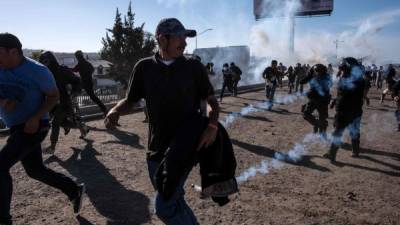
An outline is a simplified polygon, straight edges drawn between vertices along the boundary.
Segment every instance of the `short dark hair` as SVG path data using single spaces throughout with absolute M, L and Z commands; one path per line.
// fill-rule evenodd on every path
M 16 48 L 21 55 L 22 55 L 22 45 L 20 41 L 15 35 L 8 33 L 0 33 L 0 47 L 2 47 L 8 50 L 11 49 Z

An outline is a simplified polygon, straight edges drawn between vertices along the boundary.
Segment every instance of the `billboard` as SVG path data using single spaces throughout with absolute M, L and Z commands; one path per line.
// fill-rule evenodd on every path
M 291 0 L 254 0 L 254 14 L 256 20 L 264 18 L 273 17 L 281 17 L 288 16 L 288 12 L 287 9 L 293 7 L 293 3 L 298 2 Z M 330 15 L 333 10 L 333 0 L 298 0 L 299 5 L 295 12 L 295 16 L 303 16 L 324 15 Z

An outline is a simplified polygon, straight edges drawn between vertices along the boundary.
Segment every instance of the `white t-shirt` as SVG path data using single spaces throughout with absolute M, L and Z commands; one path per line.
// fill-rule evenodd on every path
M 161 62 L 168 66 L 172 64 L 175 60 L 176 59 L 166 60 L 160 59 Z

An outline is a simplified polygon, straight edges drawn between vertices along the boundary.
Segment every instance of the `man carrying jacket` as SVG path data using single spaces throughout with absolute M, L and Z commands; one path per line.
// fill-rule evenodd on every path
M 149 139 L 147 159 L 148 169 L 151 182 L 156 187 L 154 178 L 161 162 L 168 156 L 168 149 L 178 145 L 186 140 L 176 139 L 177 133 L 189 120 L 198 123 L 200 118 L 200 102 L 206 99 L 212 110 L 209 113 L 210 119 L 198 141 L 197 150 L 211 145 L 216 138 L 218 127 L 219 106 L 204 66 L 197 60 L 185 58 L 183 54 L 186 46 L 186 38 L 196 36 L 196 30 L 186 30 L 181 22 L 174 18 L 167 18 L 160 21 L 156 29 L 155 35 L 160 49 L 154 56 L 143 59 L 136 64 L 133 70 L 126 98 L 113 107 L 105 118 L 105 126 L 111 129 L 116 127 L 120 115 L 126 114 L 133 105 L 143 97 L 146 101 L 149 118 Z M 189 165 L 181 169 L 179 174 L 167 174 L 178 178 L 178 184 L 172 195 L 167 197 L 157 193 L 155 201 L 156 215 L 166 224 L 185 225 L 198 224 L 196 218 L 184 199 L 184 184 L 191 170 L 193 165 Z

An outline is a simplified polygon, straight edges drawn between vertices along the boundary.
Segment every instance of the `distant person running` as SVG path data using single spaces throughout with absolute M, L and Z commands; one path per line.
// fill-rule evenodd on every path
M 271 62 L 271 66 L 266 68 L 263 73 L 262 76 L 265 80 L 266 83 L 265 86 L 266 97 L 269 103 L 268 110 L 271 110 L 273 105 L 275 92 L 278 82 L 279 77 L 282 75 L 277 66 L 278 65 L 276 60 L 272 60 Z
M 85 91 L 92 101 L 96 103 L 104 114 L 105 116 L 107 113 L 107 108 L 95 94 L 93 88 L 92 73 L 93 75 L 94 70 L 93 66 L 84 58 L 82 51 L 79 50 L 75 52 L 75 56 L 78 60 L 78 64 L 71 70 L 74 72 L 79 72 L 79 73 L 81 77 L 82 86 Z
M 306 75 L 305 68 L 299 63 L 297 63 L 296 67 L 294 69 L 294 73 L 296 78 L 295 83 L 295 91 L 296 93 L 299 92 L 302 94 L 303 92 L 303 84 L 300 84 L 300 80 L 304 79 L 304 78 Z
M 290 66 L 287 71 L 286 74 L 288 78 L 288 87 L 289 89 L 288 94 L 291 94 L 293 89 L 294 89 L 295 85 L 296 76 L 294 72 L 294 70 L 292 66 Z
M 237 96 L 237 92 L 238 84 L 241 79 L 242 72 L 240 68 L 233 62 L 231 62 L 230 66 L 230 70 L 232 74 L 232 86 L 233 96 L 235 97 Z
M 331 77 L 328 73 L 327 69 L 324 65 L 320 64 L 316 64 L 310 71 L 306 77 L 299 82 L 303 84 L 309 83 L 311 89 L 307 92 L 307 96 L 309 100 L 307 104 L 303 105 L 302 110 L 304 119 L 310 123 L 313 127 L 314 133 L 320 132 L 321 136 L 326 137 L 326 130 L 328 126 L 328 110 L 329 104 L 331 99 L 330 90 L 333 84 Z M 316 119 L 313 113 L 316 109 L 318 113 L 318 119 Z
M 382 92 L 381 97 L 380 103 L 382 104 L 384 101 L 385 97 L 387 94 L 391 94 L 393 90 L 392 90 L 395 83 L 396 83 L 395 79 L 396 75 L 396 71 L 391 63 L 390 65 L 389 63 L 388 72 L 388 73 L 385 80 L 386 80 L 386 82 L 387 88 Z
M 398 125 L 398 127 L 397 129 L 400 133 L 400 80 L 398 80 L 393 87 L 393 93 L 392 91 L 393 98 L 395 102 L 396 106 L 396 109 L 395 114 Z
M 59 102 L 52 111 L 53 118 L 51 124 L 52 124 L 52 128 L 50 137 L 51 145 L 47 148 L 45 152 L 49 154 L 54 154 L 59 135 L 60 127 L 64 127 L 66 135 L 68 134 L 70 129 L 75 127 L 79 129 L 81 133 L 81 138 L 85 137 L 89 130 L 87 126 L 78 118 L 76 118 L 80 115 L 75 115 L 74 108 L 72 100 L 74 93 L 79 93 L 81 90 L 80 78 L 75 75 L 66 67 L 60 66 L 57 61 L 53 53 L 46 51 L 40 55 L 39 61 L 48 67 L 54 76 L 60 95 L 60 100 Z
M 22 45 L 16 36 L 8 33 L 0 33 L 0 114 L 5 123 L 10 130 L 10 135 L 6 143 L 0 151 L 0 224 L 5 225 L 12 225 L 10 210 L 13 188 L 10 170 L 16 163 L 20 161 L 26 172 L 30 177 L 53 187 L 61 191 L 66 194 L 73 205 L 74 212 L 78 213 L 81 206 L 85 186 L 76 184 L 73 180 L 48 168 L 43 164 L 41 143 L 45 138 L 49 129 L 49 116 L 48 112 L 56 105 L 59 99 L 59 93 L 53 75 L 46 67 L 31 59 L 24 57 L 22 50 Z
M 222 72 L 223 78 L 223 82 L 221 91 L 220 96 L 220 101 L 221 103 L 224 95 L 225 89 L 226 88 L 227 88 L 229 92 L 233 93 L 232 86 L 233 83 L 232 78 L 233 77 L 232 72 L 229 67 L 228 63 L 226 63 L 223 65 Z

